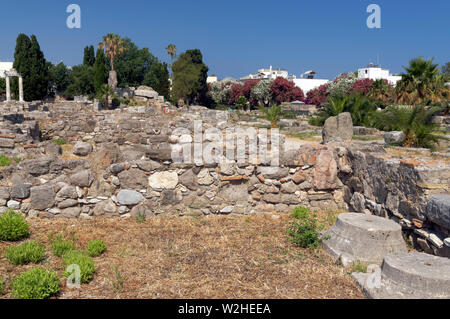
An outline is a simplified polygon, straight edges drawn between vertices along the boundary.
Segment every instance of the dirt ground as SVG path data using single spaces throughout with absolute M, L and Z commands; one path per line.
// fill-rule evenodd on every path
M 79 289 L 70 289 L 65 286 L 65 279 L 61 280 L 62 289 L 57 298 L 125 298 L 150 299 L 171 298 L 175 299 L 214 298 L 220 299 L 249 298 L 274 299 L 363 298 L 363 294 L 349 275 L 350 270 L 337 265 L 321 250 L 312 251 L 292 246 L 285 233 L 290 216 L 268 214 L 253 216 L 213 216 L 206 218 L 157 217 L 138 224 L 136 220 L 95 219 L 88 221 L 81 221 L 57 219 L 49 220 L 30 219 L 32 234 L 30 238 L 44 243 L 47 248 L 48 257 L 42 266 L 55 271 L 62 277 L 61 259 L 51 254 L 48 234 L 75 235 L 77 247 L 84 248 L 90 239 L 103 239 L 108 248 L 103 255 L 94 259 L 98 267 L 93 280 Z M 6 294 L 0 298 L 10 298 L 11 279 L 36 265 L 12 266 L 4 256 L 4 252 L 7 247 L 18 243 L 0 242 L 0 275 L 6 282 Z M 329 225 L 336 217 L 324 212 L 320 218 Z

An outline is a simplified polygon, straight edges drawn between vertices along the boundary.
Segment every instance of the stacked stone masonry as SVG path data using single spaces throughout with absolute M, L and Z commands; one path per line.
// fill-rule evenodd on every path
M 380 146 L 367 146 L 349 143 L 306 144 L 296 149 L 284 149 L 284 137 L 280 136 L 280 165 L 272 167 L 269 159 L 259 158 L 258 162 L 208 164 L 174 163 L 172 159 L 173 148 L 193 142 L 194 121 L 203 121 L 202 141 L 208 143 L 215 139 L 207 134 L 207 130 L 213 128 L 239 135 L 238 126 L 229 119 L 229 113 L 197 107 L 178 109 L 168 108 L 166 114 L 153 107 L 131 107 L 108 111 L 96 111 L 90 102 L 68 102 L 15 104 L 10 102 L 1 105 L 0 138 L 0 153 L 18 160 L 0 169 L 0 212 L 10 208 L 19 210 L 30 217 L 49 218 L 74 218 L 89 219 L 97 217 L 127 218 L 143 215 L 175 214 L 182 216 L 197 216 L 215 214 L 247 214 L 267 212 L 288 212 L 300 205 L 314 209 L 352 211 L 386 217 L 398 222 L 413 245 L 428 253 L 445 256 L 449 249 L 445 240 L 450 234 L 448 195 L 450 173 L 448 160 L 435 160 L 401 159 L 390 155 Z M 57 139 L 67 141 L 65 146 L 53 142 Z M 236 146 L 225 144 L 225 150 Z

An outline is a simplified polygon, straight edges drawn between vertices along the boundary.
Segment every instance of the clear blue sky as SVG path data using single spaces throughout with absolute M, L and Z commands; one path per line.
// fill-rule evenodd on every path
M 153 54 L 164 61 L 170 61 L 164 48 L 170 43 L 176 44 L 180 52 L 193 48 L 200 48 L 211 74 L 215 73 L 221 78 L 229 76 L 237 78 L 254 72 L 259 68 L 271 65 L 287 69 L 290 73 L 299 74 L 310 69 L 316 70 L 321 77 L 332 78 L 342 72 L 354 71 L 370 62 L 376 62 L 378 53 L 382 66 L 397 74 L 411 58 L 418 56 L 435 57 L 435 61 L 441 64 L 450 61 L 450 0 L 311 0 L 307 1 L 301 0 L 181 0 L 156 1 L 150 0 L 69 0 L 49 0 L 33 1 L 16 0 L 3 2 L 0 23 L 0 61 L 12 60 L 17 34 L 23 33 L 36 35 L 48 60 L 73 65 L 81 63 L 83 50 L 86 45 L 96 45 L 103 35 L 112 32 L 131 38 L 139 47 L 148 47 Z M 78 30 L 66 28 L 66 7 L 72 3 L 80 4 L 82 11 L 82 28 Z M 382 29 L 368 29 L 366 25 L 366 7 L 372 3 L 380 4 L 382 12 Z

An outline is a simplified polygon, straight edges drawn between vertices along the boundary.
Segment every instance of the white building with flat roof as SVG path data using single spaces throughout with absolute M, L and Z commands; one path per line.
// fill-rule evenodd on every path
M 13 62 L 0 62 L 0 76 L 1 78 L 5 78 L 6 76 L 6 72 L 12 69 L 13 67 Z
M 271 65 L 269 69 L 260 69 L 257 73 L 251 74 L 247 76 L 240 79 L 240 81 L 244 82 L 248 80 L 256 80 L 260 79 L 265 80 L 274 80 L 278 77 L 281 77 L 293 82 L 297 87 L 301 88 L 304 94 L 329 82 L 329 80 L 325 79 L 315 79 L 316 72 L 312 70 L 304 73 L 298 79 L 296 75 L 290 74 L 285 69 L 273 68 Z
M 289 76 L 287 71 L 283 69 L 279 68 L 273 68 L 271 65 L 269 69 L 259 69 L 257 73 L 254 73 L 240 79 L 241 81 L 254 80 L 262 79 L 263 80 L 274 80 L 278 77 L 288 78 Z
M 361 79 L 370 79 L 375 80 L 384 79 L 388 81 L 391 85 L 396 86 L 397 82 L 401 80 L 402 78 L 401 76 L 397 76 L 393 75 L 390 74 L 389 70 L 385 69 L 382 69 L 380 66 L 370 65 L 368 67 L 359 69 L 358 72 L 358 78 Z

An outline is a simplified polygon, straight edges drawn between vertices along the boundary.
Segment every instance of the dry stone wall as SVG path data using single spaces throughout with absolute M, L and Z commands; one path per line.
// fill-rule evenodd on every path
M 258 162 L 197 164 L 173 162 L 172 150 L 187 145 L 195 151 L 194 122 L 202 121 L 201 142 L 208 143 L 214 140 L 207 130 L 215 128 L 224 134 L 228 130 L 234 138 L 241 134 L 227 112 L 209 110 L 199 107 L 181 109 L 167 108 L 167 115 L 152 107 L 133 107 L 107 111 L 95 111 L 92 103 L 59 102 L 55 103 L 36 103 L 34 108 L 11 109 L 10 104 L 1 106 L 0 137 L 0 154 L 20 159 L 0 169 L 0 213 L 9 208 L 20 210 L 31 217 L 50 218 L 76 218 L 89 219 L 98 217 L 127 218 L 145 215 L 169 214 L 195 216 L 215 214 L 247 214 L 265 212 L 288 212 L 299 205 L 322 210 L 348 210 L 390 218 L 401 224 L 405 233 L 416 247 L 433 254 L 444 255 L 448 252 L 445 239 L 449 237 L 449 212 L 446 198 L 433 201 L 434 196 L 446 196 L 450 179 L 448 161 L 434 160 L 401 159 L 390 155 L 380 146 L 350 143 L 306 144 L 294 149 L 284 150 L 284 137 L 280 136 L 280 166 L 271 166 L 270 160 L 259 158 Z M 224 143 L 224 156 L 227 150 L 237 146 Z M 66 146 L 53 143 L 55 139 L 67 141 Z M 273 143 L 269 137 L 268 143 L 270 149 Z M 245 140 L 251 145 L 251 137 Z

